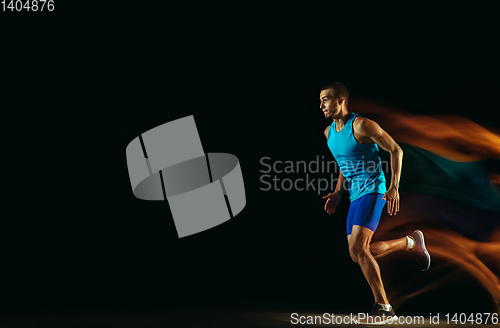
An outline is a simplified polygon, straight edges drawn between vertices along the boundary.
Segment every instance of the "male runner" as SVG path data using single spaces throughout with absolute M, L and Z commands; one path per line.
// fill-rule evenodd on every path
M 421 231 L 417 230 L 408 236 L 393 240 L 370 243 L 378 224 L 383 207 L 387 201 L 387 210 L 389 215 L 396 215 L 399 210 L 399 184 L 401 172 L 403 152 L 396 142 L 375 122 L 347 110 L 349 95 L 347 88 L 337 81 L 322 88 L 320 94 L 320 107 L 327 119 L 333 119 L 333 123 L 326 128 L 324 132 L 328 145 L 340 168 L 339 178 L 335 191 L 323 197 L 326 201 L 324 209 L 329 215 L 334 213 L 344 190 L 344 183 L 347 179 L 351 202 L 347 220 L 347 236 L 350 254 L 354 262 L 358 263 L 372 290 L 375 300 L 374 306 L 366 321 L 359 321 L 356 323 L 377 323 L 382 324 L 394 322 L 397 318 L 386 296 L 378 264 L 375 259 L 400 250 L 410 250 L 417 255 L 417 261 L 424 272 L 430 267 L 430 257 L 425 247 L 424 237 Z M 391 165 L 391 181 L 387 190 L 385 178 L 378 155 L 379 147 L 390 153 Z

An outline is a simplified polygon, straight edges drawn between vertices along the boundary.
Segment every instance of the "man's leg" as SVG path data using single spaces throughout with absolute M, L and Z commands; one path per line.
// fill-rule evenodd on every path
M 408 240 L 406 236 L 401 238 L 391 240 L 375 242 L 370 243 L 370 251 L 372 255 L 376 259 L 378 259 L 397 251 L 407 250 L 408 244 Z M 348 242 L 349 244 L 350 235 L 346 237 L 348 237 Z
M 397 251 L 406 250 L 410 250 L 414 251 L 418 262 L 424 272 L 430 265 L 430 257 L 425 247 L 424 235 L 421 231 L 417 230 L 405 237 L 391 240 L 374 242 L 369 244 L 370 251 L 373 257 L 377 259 Z M 385 201 L 382 200 L 383 194 L 367 194 L 351 203 L 347 221 L 347 225 L 348 243 L 352 232 L 352 226 L 357 225 L 365 227 L 372 231 L 376 230 Z M 410 240 L 411 244 L 407 245 Z
M 374 242 L 370 243 L 370 251 L 372 255 L 376 260 L 383 257 L 394 252 L 403 250 L 407 250 L 408 244 L 408 239 L 406 236 L 401 238 L 390 240 Z M 348 233 L 352 232 L 352 223 L 349 230 L 348 227 Z M 351 235 L 349 234 L 347 237 L 349 242 Z
M 411 251 L 415 257 L 423 272 L 424 271 L 428 270 L 431 262 L 431 258 L 425 246 L 424 234 L 420 230 L 416 230 L 412 233 L 404 237 L 396 239 L 384 241 L 374 242 L 370 244 L 370 252 L 375 259 L 378 259 L 396 251 L 407 250 Z M 411 242 L 410 245 L 407 243 Z
M 369 323 L 374 320 L 378 321 L 380 324 L 393 322 L 397 317 L 394 312 L 388 301 L 383 284 L 379 267 L 377 262 L 373 256 L 370 245 L 374 232 L 377 228 L 382 210 L 385 204 L 382 194 L 367 194 L 356 200 L 359 203 L 353 216 L 353 224 L 350 235 L 348 230 L 348 237 L 349 251 L 353 260 L 358 263 L 366 279 L 369 284 L 375 299 L 374 307 L 365 318 L 359 317 L 355 319 L 355 323 Z M 398 250 L 401 246 L 399 241 L 391 242 L 384 244 L 379 244 L 374 250 L 377 254 L 382 255 L 386 254 L 390 251 Z
M 384 241 L 374 242 L 370 244 L 370 251 L 373 257 L 376 259 L 380 258 L 394 252 L 399 251 L 406 250 L 408 243 L 407 237 L 403 237 L 401 238 L 392 240 Z
M 372 290 L 376 302 L 380 304 L 389 304 L 383 284 L 378 263 L 372 255 L 370 249 L 370 243 L 373 235 L 373 231 L 365 227 L 357 225 L 353 225 L 351 236 L 348 237 L 349 249 L 350 254 L 353 261 L 359 264 L 364 275 Z

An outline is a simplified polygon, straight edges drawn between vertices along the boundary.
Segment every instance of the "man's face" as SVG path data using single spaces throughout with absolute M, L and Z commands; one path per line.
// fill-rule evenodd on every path
M 324 114 L 325 118 L 330 118 L 332 119 L 336 117 L 340 114 L 342 108 L 341 104 L 343 103 L 343 98 L 335 97 L 332 93 L 332 89 L 322 90 L 320 94 L 320 107 Z

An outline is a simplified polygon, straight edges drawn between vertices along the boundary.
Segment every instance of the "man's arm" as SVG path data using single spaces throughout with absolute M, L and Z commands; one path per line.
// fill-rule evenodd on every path
M 344 184 L 345 178 L 340 170 L 339 171 L 339 175 L 335 191 L 325 196 L 323 196 L 323 199 L 327 199 L 324 209 L 329 214 L 333 214 L 335 211 L 340 201 L 341 196 L 345 189 L 344 188 Z M 330 125 L 325 129 L 324 133 L 326 138 L 328 139 L 328 133 Z
M 398 192 L 402 166 L 403 151 L 387 132 L 386 132 L 375 122 L 366 118 L 358 117 L 355 122 L 354 128 L 356 136 L 363 138 L 369 138 L 384 150 L 390 153 L 391 163 L 391 181 L 388 189 L 384 196 L 388 204 L 387 208 L 390 215 L 396 215 L 399 210 L 399 192 Z
M 341 196 L 345 189 L 344 188 L 344 184 L 345 178 L 340 170 L 339 171 L 339 177 L 337 183 L 336 188 L 334 192 L 327 195 L 323 196 L 323 199 L 327 199 L 324 207 L 325 211 L 329 214 L 333 214 L 335 211 L 337 207 L 340 202 Z
M 344 185 L 345 178 L 339 168 L 339 175 L 337 184 L 334 193 L 337 193 L 340 197 L 344 191 L 345 190 Z M 328 139 L 328 133 L 330 126 L 331 125 L 327 126 L 324 132 L 326 138 Z M 327 196 L 323 197 L 324 198 Z
M 339 168 L 339 175 L 335 191 L 333 192 L 336 193 L 340 196 L 341 196 L 345 189 L 344 186 L 345 178 L 340 170 Z

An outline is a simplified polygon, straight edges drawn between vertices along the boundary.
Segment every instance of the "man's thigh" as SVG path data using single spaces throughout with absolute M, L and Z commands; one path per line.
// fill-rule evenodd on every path
M 355 245 L 362 246 L 368 246 L 370 243 L 374 232 L 368 228 L 358 225 L 353 225 L 352 231 L 351 235 L 348 236 L 348 243 L 349 247 L 351 247 Z
M 350 239 L 349 236 L 353 234 L 353 227 L 357 225 L 367 228 L 373 232 L 377 229 L 382 211 L 386 201 L 382 199 L 384 195 L 376 193 L 365 195 L 351 203 L 351 207 L 348 214 L 347 227 L 348 243 Z

